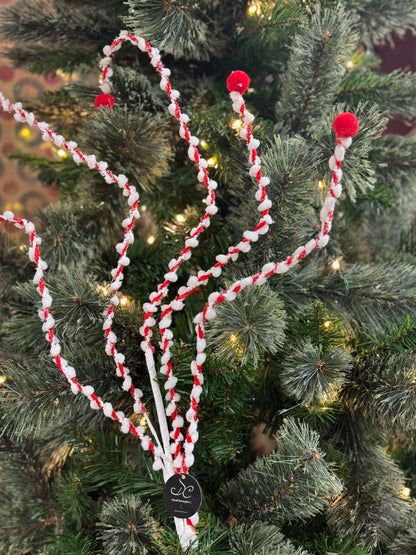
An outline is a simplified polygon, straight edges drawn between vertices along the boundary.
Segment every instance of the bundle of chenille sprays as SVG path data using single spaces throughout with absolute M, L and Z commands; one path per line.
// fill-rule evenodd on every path
M 122 223 L 124 230 L 123 240 L 115 246 L 119 256 L 117 265 L 111 272 L 110 303 L 104 317 L 105 351 L 114 361 L 117 375 L 122 379 L 122 388 L 132 395 L 134 412 L 143 415 L 147 424 L 148 434 L 143 426 L 136 426 L 120 411 L 115 411 L 111 403 L 95 395 L 93 386 L 81 384 L 76 377 L 76 371 L 62 355 L 59 340 L 55 333 L 51 298 L 44 275 L 47 265 L 40 255 L 41 238 L 37 235 L 34 224 L 7 211 L 0 215 L 0 222 L 10 222 L 27 233 L 30 243 L 28 255 L 36 268 L 33 280 L 41 297 L 42 305 L 39 315 L 52 358 L 69 383 L 73 394 L 80 393 L 87 397 L 93 409 L 101 409 L 106 416 L 118 422 L 123 433 L 131 433 L 139 439 L 144 450 L 150 450 L 154 458 L 153 468 L 162 470 L 165 482 L 177 474 L 187 475 L 194 462 L 194 448 L 198 438 L 198 407 L 204 384 L 202 368 L 206 358 L 205 324 L 216 316 L 215 307 L 226 301 L 232 302 L 241 290 L 251 286 L 264 284 L 272 275 L 285 273 L 317 248 L 325 247 L 328 242 L 336 201 L 341 195 L 342 163 L 346 151 L 359 129 L 357 117 L 348 112 L 339 114 L 332 123 L 336 136 L 335 152 L 328 162 L 332 173 L 331 185 L 320 212 L 321 228 L 317 236 L 298 248 L 284 261 L 267 263 L 257 273 L 237 281 L 225 290 L 212 293 L 205 307 L 194 319 L 196 338 L 196 355 L 190 367 L 193 380 L 189 408 L 184 418 L 178 411 L 179 393 L 175 391 L 177 380 L 173 373 L 171 354 L 173 334 L 170 329 L 173 313 L 182 310 L 187 297 L 201 285 L 207 284 L 210 279 L 219 277 L 224 266 L 252 248 L 252 244 L 267 232 L 272 222 L 269 211 L 272 204 L 265 189 L 271 180 L 262 174 L 261 160 L 258 154 L 259 141 L 254 138 L 251 127 L 254 117 L 246 108 L 243 95 L 250 83 L 249 77 L 242 71 L 232 72 L 227 81 L 233 110 L 240 115 L 242 127 L 238 134 L 246 143 L 249 155 L 249 173 L 258 185 L 255 196 L 260 214 L 258 222 L 254 229 L 245 231 L 239 243 L 229 248 L 227 253 L 218 255 L 212 268 L 189 277 L 186 285 L 179 288 L 173 300 L 162 304 L 177 276 L 178 268 L 192 256 L 192 249 L 198 246 L 199 237 L 210 224 L 210 219 L 217 211 L 215 192 L 218 184 L 208 176 L 208 164 L 198 150 L 199 139 L 192 135 L 188 127 L 189 117 L 181 111 L 178 101 L 179 92 L 173 88 L 169 78 L 170 70 L 163 65 L 159 50 L 140 37 L 124 31 L 110 44 L 104 47 L 104 58 L 100 61 L 102 94 L 97 96 L 95 105 L 111 109 L 117 100 L 111 95 L 112 55 L 126 40 L 147 54 L 160 77 L 160 88 L 166 92 L 170 102 L 167 110 L 179 121 L 179 134 L 189 144 L 188 155 L 198 168 L 197 180 L 207 188 L 205 211 L 197 227 L 191 230 L 183 248 L 177 258 L 171 260 L 163 281 L 143 305 L 145 316 L 140 331 L 143 337 L 141 346 L 145 354 L 158 421 L 159 433 L 151 422 L 144 403 L 142 391 L 134 385 L 123 354 L 116 349 L 117 338 L 112 329 L 114 308 L 119 302 L 119 294 L 123 281 L 123 271 L 130 261 L 126 253 L 134 240 L 133 227 L 139 216 L 139 195 L 124 174 L 114 175 L 105 161 L 97 161 L 94 155 L 86 155 L 78 148 L 76 143 L 54 133 L 46 122 L 38 122 L 33 114 L 24 110 L 21 103 L 11 103 L 0 91 L 0 99 L 3 110 L 13 113 L 16 120 L 38 128 L 44 140 L 66 150 L 77 164 L 84 163 L 92 170 L 98 171 L 109 185 L 116 184 L 122 189 L 129 206 L 128 216 Z M 183 518 L 175 517 L 176 528 L 183 548 L 197 545 L 195 527 L 198 522 L 198 512 Z M 160 346 L 160 372 L 165 375 L 165 400 L 157 381 L 156 349 L 152 342 L 152 329 L 157 323 L 156 317 L 159 310 Z

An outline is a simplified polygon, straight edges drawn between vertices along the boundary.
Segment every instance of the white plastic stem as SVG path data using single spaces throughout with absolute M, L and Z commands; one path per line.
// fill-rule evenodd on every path
M 164 478 L 165 481 L 174 474 L 172 456 L 170 452 L 170 440 L 168 427 L 164 404 L 157 378 L 153 354 L 149 348 L 145 353 L 146 363 L 150 380 L 157 413 L 162 444 L 165 457 Z

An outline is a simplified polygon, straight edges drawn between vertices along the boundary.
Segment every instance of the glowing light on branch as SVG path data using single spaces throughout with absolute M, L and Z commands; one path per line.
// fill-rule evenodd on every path
M 338 258 L 334 260 L 331 264 L 331 266 L 332 270 L 337 271 L 339 271 L 341 266 L 340 261 L 341 263 L 342 257 L 338 257 Z
M 239 131 L 242 129 L 243 125 L 242 120 L 240 119 L 235 119 L 231 121 L 231 126 L 235 131 Z
M 209 167 L 212 167 L 217 168 L 218 166 L 218 160 L 216 156 L 211 156 L 207 161 Z
M 248 11 L 247 12 L 249 16 L 252 16 L 260 14 L 261 11 L 259 3 L 255 2 L 254 2 L 248 7 Z
M 411 491 L 409 487 L 404 487 L 402 491 L 402 497 L 406 499 L 410 497 Z
M 64 159 L 68 157 L 68 153 L 63 149 L 59 149 L 57 152 L 57 156 L 62 159 Z

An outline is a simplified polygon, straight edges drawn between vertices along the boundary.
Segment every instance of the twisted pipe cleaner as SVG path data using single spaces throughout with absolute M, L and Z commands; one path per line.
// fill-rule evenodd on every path
M 201 383 L 203 383 L 202 366 L 206 358 L 205 324 L 216 316 L 215 307 L 226 301 L 232 302 L 239 292 L 252 285 L 261 285 L 274 275 L 285 273 L 316 249 L 325 247 L 329 240 L 329 234 L 332 224 L 335 205 L 342 192 L 341 180 L 342 176 L 341 164 L 346 150 L 351 144 L 351 137 L 343 137 L 337 136 L 335 153 L 330 159 L 329 164 L 332 171 L 331 186 L 325 200 L 320 213 L 321 229 L 318 237 L 297 248 L 285 261 L 276 263 L 272 262 L 265 264 L 260 272 L 244 278 L 235 282 L 226 290 L 211 293 L 203 310 L 195 316 L 194 321 L 197 340 L 197 355 L 191 364 L 191 371 L 194 376 L 194 384 L 190 396 L 191 406 L 186 415 L 188 423 L 182 466 L 184 473 L 194 462 L 193 449 L 198 438 L 197 431 L 197 421 L 199 399 L 202 392 Z
M 29 238 L 30 246 L 28 252 L 29 259 L 35 263 L 36 269 L 33 281 L 37 286 L 37 291 L 42 299 L 42 309 L 38 311 L 38 315 L 43 323 L 42 329 L 49 344 L 51 356 L 61 372 L 69 383 L 74 394 L 81 393 L 89 399 L 91 408 L 96 409 L 101 409 L 107 417 L 117 421 L 120 425 L 122 433 L 131 433 L 140 440 L 144 450 L 150 450 L 157 461 L 164 456 L 160 446 L 156 447 L 150 437 L 145 434 L 143 425 L 137 427 L 120 411 L 115 411 L 110 402 L 105 402 L 94 393 L 94 389 L 91 385 L 83 386 L 76 378 L 76 370 L 62 357 L 60 342 L 54 330 L 55 321 L 51 312 L 52 298 L 45 282 L 44 273 L 48 266 L 46 262 L 41 258 L 39 246 L 42 240 L 37 234 L 33 223 L 24 219 L 16 217 L 10 210 L 0 214 L 0 222 L 9 222 L 19 229 L 24 229 Z M 15 108 L 9 102 L 9 110 L 11 111 Z M 21 109 L 18 110 L 21 116 Z

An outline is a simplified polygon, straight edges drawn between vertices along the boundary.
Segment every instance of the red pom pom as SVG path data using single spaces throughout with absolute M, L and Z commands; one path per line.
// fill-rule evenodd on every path
M 231 73 L 227 79 L 227 87 L 230 92 L 236 91 L 234 92 L 244 93 L 248 88 L 250 83 L 250 79 L 248 75 L 242 71 L 238 70 Z
M 345 112 L 340 114 L 335 117 L 333 124 L 333 128 L 335 132 L 338 137 L 345 138 L 352 137 L 356 135 L 359 129 L 359 123 L 357 117 L 353 114 L 349 112 Z
M 95 107 L 98 108 L 101 106 L 105 106 L 111 109 L 113 108 L 115 102 L 115 98 L 112 95 L 103 93 L 98 95 L 95 100 Z

